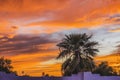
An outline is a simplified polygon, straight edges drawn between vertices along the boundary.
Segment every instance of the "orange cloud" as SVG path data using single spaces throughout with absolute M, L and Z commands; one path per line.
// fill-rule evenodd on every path
M 120 32 L 120 28 L 115 29 L 109 30 L 109 32 Z
M 0 33 L 10 33 L 7 31 L 11 29 L 9 28 L 8 27 L 9 23 L 5 21 L 1 21 L 3 22 L 0 22 Z
M 0 2 L 1 4 L 0 11 L 3 13 L 0 13 L 1 20 L 5 20 L 9 21 L 10 24 L 8 24 L 12 26 L 15 24 L 16 26 L 16 24 L 21 28 L 20 29 L 15 29 L 14 34 L 18 32 L 20 32 L 21 29 L 22 28 L 27 27 L 28 27 L 27 33 L 31 34 L 32 33 L 36 34 L 45 33 L 50 33 L 55 32 L 66 29 L 79 28 L 96 28 L 93 26 L 95 26 L 107 24 L 119 23 L 114 21 L 116 20 L 108 20 L 108 18 L 112 15 L 119 14 L 120 12 L 120 1 L 118 0 L 98 0 L 100 1 L 92 0 L 83 0 L 85 1 L 79 0 L 55 0 L 51 1 L 47 0 L 18 0 L 20 1 L 12 0 L 6 0 Z M 6 28 L 6 23 L 1 29 L 0 31 L 8 32 L 9 30 L 7 26 Z M 39 30 L 35 29 L 32 31 L 28 28 L 31 27 L 38 27 L 38 26 L 44 30 Z M 93 4 L 94 2 L 94 6 Z M 24 31 L 23 33 L 25 33 Z M 53 28 L 54 27 L 56 28 Z
M 1 21 L 0 24 L 0 35 L 3 36 L 7 36 L 8 38 L 12 38 L 16 35 L 15 32 L 18 28 L 17 26 L 12 26 L 12 24 L 10 22 L 2 20 L 0 20 Z
M 16 70 L 20 76 L 21 75 L 23 74 L 21 73 L 22 71 L 27 72 L 25 73 L 33 76 L 40 76 L 41 74 L 41 72 L 45 72 L 51 75 L 56 75 L 60 76 L 61 75 L 60 70 L 60 64 L 56 65 L 58 64 L 52 64 L 54 63 L 50 64 L 51 63 L 44 65 L 40 63 L 53 59 L 57 56 L 58 51 L 51 51 L 47 52 L 40 52 L 33 54 L 24 54 L 13 56 L 8 56 L 8 58 L 10 58 L 13 62 L 14 70 Z M 47 70 L 46 68 L 47 66 Z
M 120 23 L 117 21 L 117 23 L 115 18 L 113 19 L 108 19 L 112 16 L 120 13 L 120 2 L 119 0 L 113 1 L 109 0 L 105 1 L 106 0 L 100 0 L 99 2 L 94 0 L 93 1 L 87 0 L 89 1 L 81 1 L 80 0 L 81 4 L 77 4 L 80 2 L 77 0 L 75 1 L 71 1 L 71 3 L 70 3 L 63 8 L 65 9 L 61 9 L 59 10 L 54 12 L 53 10 L 53 13 L 54 17 L 51 17 L 54 19 L 44 21 L 40 21 L 32 22 L 24 26 L 32 27 L 33 25 L 34 27 L 37 26 L 44 26 L 45 30 L 43 31 L 49 33 L 54 32 L 56 32 L 60 30 L 76 28 L 95 28 L 95 26 L 103 25 L 108 24 L 116 24 Z M 93 4 L 94 1 L 94 6 Z M 91 8 L 88 8 L 89 7 Z M 54 27 L 56 28 L 53 28 Z

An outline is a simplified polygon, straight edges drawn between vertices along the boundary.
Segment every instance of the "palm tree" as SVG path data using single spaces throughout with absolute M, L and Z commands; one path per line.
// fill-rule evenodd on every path
M 65 35 L 65 39 L 64 37 L 63 40 L 58 44 L 57 45 L 59 48 L 60 52 L 58 56 L 57 55 L 57 59 L 59 59 L 64 58 L 65 60 L 63 64 L 62 63 L 62 67 L 61 70 L 63 75 L 66 76 L 77 73 L 83 71 L 92 71 L 95 66 L 94 64 L 93 57 L 97 54 L 98 50 L 96 47 L 98 44 L 98 42 L 93 41 L 89 40 L 92 38 L 92 35 L 88 35 L 85 33 L 83 34 L 75 34 Z

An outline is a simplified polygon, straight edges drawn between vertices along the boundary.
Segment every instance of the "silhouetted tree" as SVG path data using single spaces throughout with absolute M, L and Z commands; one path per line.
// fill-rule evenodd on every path
M 25 75 L 25 72 L 23 71 L 20 73 L 23 75 Z
M 42 72 L 42 76 L 45 76 L 45 74 L 46 73 Z
M 57 59 L 59 59 L 64 58 L 65 60 L 62 65 L 62 66 L 61 70 L 63 75 L 66 76 L 73 74 L 75 74 L 82 71 L 92 71 L 95 66 L 93 59 L 93 57 L 97 54 L 98 50 L 96 47 L 98 44 L 99 43 L 91 40 L 92 36 L 93 35 L 88 35 L 85 33 L 83 34 L 75 34 L 65 35 L 65 38 L 58 44 L 57 45 L 59 48 L 60 52 L 58 56 L 57 55 Z
M 45 77 L 49 77 L 49 74 L 45 74 Z
M 26 74 L 25 71 L 23 71 L 21 72 L 22 76 L 30 77 L 30 75 Z
M 111 68 L 113 67 L 108 66 L 108 63 L 106 62 L 101 62 L 101 64 L 99 64 L 93 72 L 94 73 L 101 74 L 99 75 L 106 76 L 114 76 L 118 74 Z
M 5 73 L 9 73 L 14 72 L 12 70 L 13 68 L 11 64 L 11 60 L 7 59 L 6 59 L 3 57 L 1 57 L 0 60 L 0 71 L 7 72 Z

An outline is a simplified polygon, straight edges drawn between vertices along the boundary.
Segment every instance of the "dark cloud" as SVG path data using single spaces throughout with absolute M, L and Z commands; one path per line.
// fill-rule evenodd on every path
M 110 55 L 119 55 L 120 57 L 120 44 L 119 43 L 120 41 L 119 41 L 115 43 L 117 43 L 118 44 L 114 47 L 117 48 L 111 52 L 113 53 Z
M 4 53 L 8 55 L 12 55 L 24 53 L 33 53 L 41 51 L 45 51 L 54 50 L 50 48 L 51 49 L 45 49 L 41 48 L 44 47 L 44 44 L 55 43 L 57 42 L 57 40 L 52 38 L 52 35 L 46 34 L 41 34 L 40 36 L 26 35 L 18 35 L 13 38 L 9 38 L 5 36 L 5 37 L 0 38 L 0 42 L 1 46 L 0 44 L 0 50 L 1 54 Z
M 107 21 L 120 22 L 120 14 L 116 14 L 109 16 L 108 20 L 107 18 L 106 21 Z
M 117 50 L 116 48 L 115 52 L 120 54 L 120 44 L 116 46 Z

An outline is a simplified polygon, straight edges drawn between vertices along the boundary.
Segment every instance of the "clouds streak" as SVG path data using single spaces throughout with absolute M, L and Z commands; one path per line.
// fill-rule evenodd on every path
M 5 54 L 5 53 L 9 55 L 20 54 L 29 53 L 33 53 L 41 51 L 49 51 L 49 49 L 43 49 L 42 46 L 43 48 L 45 44 L 53 44 L 57 42 L 57 40 L 55 40 L 51 39 L 51 36 L 49 35 L 43 35 L 37 36 L 23 35 L 18 35 L 13 38 L 4 37 L 0 39 L 0 44 L 1 42 L 0 48 L 0 52 Z M 52 50 L 51 48 L 50 50 Z

